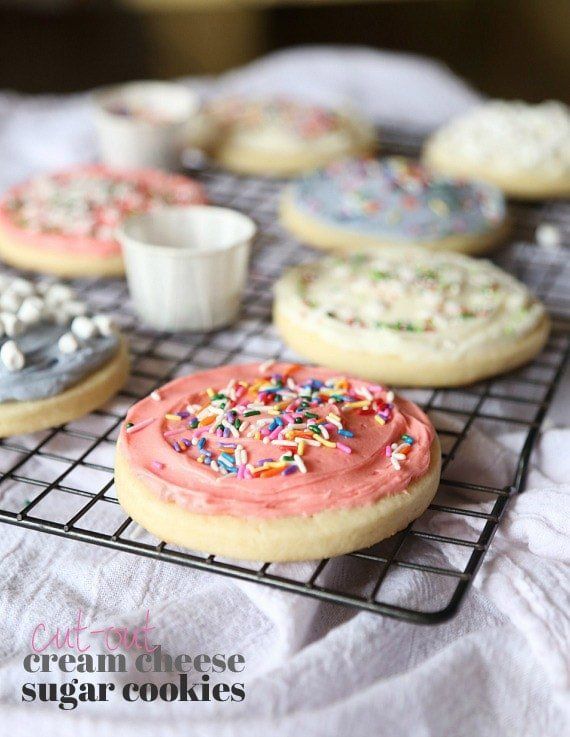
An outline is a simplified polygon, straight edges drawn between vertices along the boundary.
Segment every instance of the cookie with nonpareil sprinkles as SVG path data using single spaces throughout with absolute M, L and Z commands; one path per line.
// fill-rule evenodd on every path
M 318 367 L 278 364 L 225 366 L 172 381 L 132 407 L 120 432 L 116 458 L 116 489 L 121 506 L 136 521 L 160 539 L 200 551 L 241 559 L 287 561 L 328 557 L 366 547 L 402 529 L 425 510 L 437 490 L 440 470 L 440 447 L 432 423 L 414 403 L 395 396 L 388 388 Z
M 116 226 L 128 215 L 164 205 L 181 204 L 201 204 L 207 200 L 202 186 L 187 177 L 168 174 L 155 170 L 117 170 L 98 165 L 80 167 L 35 177 L 8 190 L 0 200 L 0 257 L 9 264 L 20 268 L 66 276 L 109 276 L 122 274 L 124 270 L 120 247 L 114 235 Z
M 376 135 L 372 126 L 352 112 L 329 109 L 305 102 L 281 97 L 253 99 L 241 97 L 230 97 L 213 101 L 208 108 L 208 115 L 217 133 L 211 149 L 212 156 L 224 167 L 242 174 L 278 176 L 293 176 L 346 156 L 361 155 L 374 151 L 376 147 Z
M 280 279 L 275 288 L 274 321 L 285 342 L 301 356 L 338 370 L 358 373 L 369 379 L 410 386 L 449 386 L 466 384 L 519 366 L 529 361 L 543 348 L 549 334 L 550 322 L 543 306 L 524 285 L 488 261 L 448 252 L 428 252 L 421 248 L 387 247 L 379 250 L 328 258 L 293 268 Z
M 417 162 L 399 156 L 381 159 L 348 159 L 334 163 L 301 179 L 286 189 L 281 201 L 281 220 L 284 226 L 302 241 L 317 248 L 351 250 L 372 247 L 416 244 L 432 250 L 448 250 L 470 253 L 481 253 L 490 249 L 506 234 L 508 228 L 503 195 L 496 187 L 478 182 L 454 178 L 432 172 Z
M 569 198 L 570 194 L 570 107 L 560 102 L 549 101 L 534 105 L 518 101 L 493 100 L 486 103 L 451 121 L 433 134 L 427 141 L 423 153 L 424 161 L 436 170 L 449 175 L 475 177 L 496 184 L 511 198 L 522 199 Z

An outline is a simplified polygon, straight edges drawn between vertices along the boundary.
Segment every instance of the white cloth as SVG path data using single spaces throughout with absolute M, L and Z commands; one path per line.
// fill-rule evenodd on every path
M 461 612 L 450 622 L 432 627 L 420 627 L 225 578 L 4 525 L 0 527 L 0 721 L 3 734 L 20 735 L 161 735 L 255 737 L 294 735 L 403 735 L 539 737 L 566 734 L 570 726 L 569 597 L 570 470 L 569 385 L 567 380 L 538 444 L 525 493 L 512 501 Z M 145 610 L 150 610 L 157 639 L 169 653 L 243 653 L 247 664 L 243 679 L 247 698 L 241 703 L 174 703 L 130 704 L 116 696 L 108 704 L 82 704 L 73 711 L 62 711 L 55 705 L 21 704 L 21 684 L 29 679 L 22 667 L 33 627 L 42 620 L 52 627 L 70 625 L 81 607 L 90 626 L 141 624 Z M 353 96 L 376 120 L 401 121 L 409 111 L 414 124 L 428 127 L 475 102 L 476 96 L 438 65 L 418 59 L 363 50 L 308 50 L 280 54 L 228 76 L 219 84 L 234 88 L 300 90 L 313 96 Z M 6 95 L 0 99 L 0 174 L 2 186 L 30 172 L 92 158 L 93 143 L 87 98 L 32 99 Z M 499 484 L 522 439 L 516 432 L 494 439 L 472 427 L 466 455 L 475 475 L 483 472 Z M 443 599 L 440 580 L 401 570 L 390 576 L 387 587 L 409 602 Z M 441 520 L 441 515 L 426 519 L 431 528 L 443 534 L 469 537 L 473 521 L 469 517 Z M 330 576 L 359 576 L 350 563 L 332 563 Z M 34 459 L 32 473 L 57 474 L 48 461 Z M 131 673 L 93 677 L 122 685 L 134 678 Z M 426 543 L 426 558 L 442 564 L 442 554 Z M 35 681 L 61 682 L 62 673 L 33 677 Z M 307 564 L 286 567 L 289 575 L 304 573 Z M 1 487 L 6 502 L 22 490 Z M 157 681 L 175 680 L 168 674 L 149 677 Z M 451 549 L 447 562 L 453 564 L 456 553 Z M 73 479 L 88 486 L 89 478 Z

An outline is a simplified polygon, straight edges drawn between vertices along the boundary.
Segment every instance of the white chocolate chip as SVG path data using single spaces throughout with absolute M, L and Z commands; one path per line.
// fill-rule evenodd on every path
M 110 336 L 116 332 L 116 327 L 112 318 L 106 315 L 98 314 L 100 315 L 95 315 L 92 319 L 97 329 L 102 336 Z
M 45 298 L 47 304 L 51 306 L 58 305 L 62 303 L 73 299 L 75 296 L 74 290 L 70 287 L 66 285 L 56 283 L 51 285 L 50 285 L 46 292 Z
M 79 344 L 76 337 L 71 332 L 67 332 L 60 337 L 58 343 L 58 348 L 61 352 L 66 354 L 75 352 L 78 348 Z
M 29 281 L 22 278 L 16 278 L 11 281 L 8 290 L 23 297 L 29 296 L 33 294 L 35 290 L 34 285 Z
M 25 366 L 25 357 L 13 340 L 9 340 L 4 343 L 0 349 L 0 359 L 8 371 L 19 371 Z
M 5 332 L 7 336 L 12 337 L 19 335 L 23 329 L 23 325 L 22 323 L 15 314 L 8 312 L 2 312 L 0 315 L 0 320 L 2 323 Z
M 73 319 L 71 326 L 71 330 L 73 334 L 82 340 L 88 340 L 96 334 L 97 330 L 96 326 L 91 319 L 83 315 L 79 315 Z
M 43 316 L 44 304 L 43 300 L 39 297 L 35 296 L 30 296 L 25 298 L 17 314 L 18 317 L 21 322 L 27 324 L 33 324 L 39 322 Z
M 4 311 L 16 313 L 22 304 L 23 299 L 21 296 L 14 292 L 8 290 L 2 294 L 0 298 L 0 308 Z
M 537 227 L 535 235 L 537 241 L 540 247 L 546 250 L 557 250 L 561 245 L 561 237 L 560 230 L 555 225 L 547 223 L 542 223 Z

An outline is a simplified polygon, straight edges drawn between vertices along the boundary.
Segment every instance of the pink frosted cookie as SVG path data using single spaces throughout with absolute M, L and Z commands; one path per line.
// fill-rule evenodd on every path
M 226 366 L 172 381 L 132 407 L 120 434 L 116 462 L 116 486 L 120 504 L 133 519 L 162 540 L 211 553 L 244 559 L 283 561 L 329 557 L 371 545 L 403 528 L 424 511 L 437 491 L 440 467 L 440 448 L 432 423 L 417 406 L 381 386 L 316 367 L 247 364 Z
M 0 200 L 0 256 L 8 263 L 21 268 L 67 276 L 106 276 L 123 274 L 123 265 L 120 247 L 114 236 L 115 227 L 129 214 L 148 210 L 161 205 L 206 203 L 206 196 L 201 185 L 187 177 L 167 174 L 156 170 L 114 170 L 105 166 L 94 165 L 75 168 L 33 178 L 8 190 Z

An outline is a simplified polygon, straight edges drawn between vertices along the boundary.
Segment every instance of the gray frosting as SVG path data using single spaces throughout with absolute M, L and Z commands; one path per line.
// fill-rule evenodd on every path
M 47 322 L 41 322 L 26 329 L 24 334 L 17 336 L 16 341 L 26 360 L 25 366 L 21 371 L 10 372 L 0 361 L 0 402 L 37 400 L 58 394 L 75 384 L 111 359 L 118 349 L 119 339 L 117 335 L 91 337 L 88 341 L 79 341 L 79 349 L 72 353 L 62 353 L 57 346 L 60 337 L 70 329 L 68 324 L 62 326 Z M 0 342 L 1 346 L 8 338 L 4 338 Z

